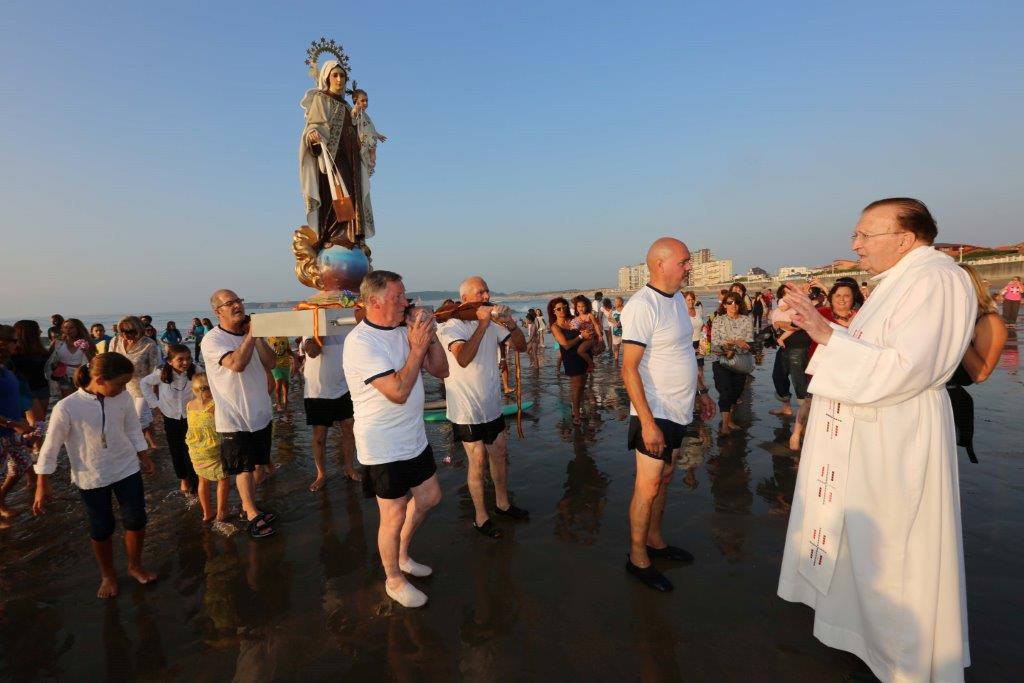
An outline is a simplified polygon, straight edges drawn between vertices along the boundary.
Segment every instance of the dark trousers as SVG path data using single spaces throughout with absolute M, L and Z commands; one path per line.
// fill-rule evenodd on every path
M 1020 301 L 1004 300 L 1002 306 L 1004 320 L 1008 325 L 1015 326 L 1016 324 L 1020 306 Z
M 806 398 L 809 379 L 806 374 L 806 369 L 808 362 L 808 349 L 805 347 L 787 347 L 784 354 L 786 358 L 786 364 L 790 381 L 797 399 L 802 400 Z
M 747 375 L 729 370 L 716 360 L 712 365 L 715 388 L 719 395 L 718 404 L 719 410 L 723 412 L 731 411 L 740 397 L 745 387 Z
M 791 397 L 790 392 L 791 388 L 788 371 L 788 363 L 786 359 L 786 352 L 784 348 L 779 347 L 776 350 L 772 374 L 772 379 L 777 396 L 781 401 L 788 402 Z
M 175 419 L 163 415 L 164 430 L 167 443 L 176 477 L 180 480 L 185 480 L 192 491 L 196 491 L 198 484 L 198 477 L 193 467 L 185 441 L 188 427 L 186 419 Z
M 111 537 L 115 528 L 115 520 L 112 504 L 112 494 L 117 498 L 124 528 L 131 531 L 139 531 L 145 528 L 147 521 L 145 509 L 144 487 L 140 471 L 110 485 L 94 489 L 80 489 L 80 495 L 86 507 L 90 528 L 90 535 L 93 540 L 104 541 Z
M 755 333 L 761 330 L 763 325 L 763 313 L 752 313 L 753 321 L 753 325 Z

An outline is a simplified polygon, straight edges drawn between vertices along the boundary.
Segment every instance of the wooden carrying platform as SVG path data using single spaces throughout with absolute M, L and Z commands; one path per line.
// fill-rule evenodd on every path
M 251 315 L 251 329 L 254 337 L 311 337 L 315 334 L 321 337 L 347 334 L 357 323 L 353 308 L 323 308 L 312 310 L 299 310 L 269 313 L 260 313 Z M 318 317 L 314 328 L 314 316 Z

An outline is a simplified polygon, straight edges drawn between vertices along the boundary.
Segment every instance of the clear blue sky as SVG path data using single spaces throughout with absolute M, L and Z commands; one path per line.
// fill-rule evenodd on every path
M 463 274 L 483 273 L 495 290 L 609 286 L 619 265 L 640 261 L 651 239 L 666 233 L 734 260 L 736 269 L 822 263 L 849 254 L 847 239 L 862 205 L 881 196 L 912 195 L 927 201 L 940 222 L 940 240 L 993 244 L 1022 240 L 1024 6 L 1021 2 L 731 3 L 548 2 L 390 3 L 288 3 L 9 3 L 0 12 L 0 184 L 4 284 L 0 316 L 68 311 L 175 310 L 200 308 L 212 289 L 229 285 L 251 300 L 293 299 L 311 293 L 294 279 L 289 235 L 304 220 L 295 159 L 303 117 L 297 102 L 311 83 L 303 63 L 308 42 L 325 34 L 346 46 L 356 80 L 369 91 L 376 127 L 392 138 L 381 147 L 372 191 L 378 234 L 372 242 L 377 267 L 401 271 L 411 289 L 454 289 Z

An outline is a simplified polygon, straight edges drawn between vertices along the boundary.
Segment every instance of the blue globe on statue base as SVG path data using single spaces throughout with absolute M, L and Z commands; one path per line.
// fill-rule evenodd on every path
M 319 275 L 325 291 L 336 291 L 345 290 L 357 292 L 363 279 L 369 271 L 369 262 L 364 252 L 357 248 L 350 249 L 340 245 L 332 245 L 319 252 L 316 259 Z

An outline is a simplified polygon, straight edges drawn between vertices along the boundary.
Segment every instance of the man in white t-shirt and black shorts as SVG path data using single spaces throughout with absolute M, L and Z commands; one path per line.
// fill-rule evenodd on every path
M 432 569 L 409 558 L 410 541 L 429 509 L 437 505 L 441 497 L 432 450 L 427 440 L 423 419 L 424 393 L 421 368 L 442 379 L 448 375 L 447 360 L 436 335 L 433 315 L 420 310 L 404 325 L 408 303 L 401 277 L 391 271 L 376 270 L 365 276 L 359 294 L 365 307 L 365 318 L 346 336 L 343 353 L 343 368 L 354 406 L 354 432 L 359 462 L 365 466 L 363 480 L 364 490 L 376 496 L 380 512 L 378 546 L 386 577 L 385 589 L 388 595 L 405 607 L 418 607 L 426 604 L 427 596 L 407 581 L 405 574 L 420 577 L 431 575 Z
M 496 513 L 514 520 L 528 520 L 528 511 L 510 504 L 507 485 L 507 433 L 503 411 L 500 371 L 495 358 L 502 344 L 508 342 L 519 352 L 526 351 L 526 339 L 506 306 L 483 305 L 478 308 L 476 321 L 449 320 L 439 327 L 438 336 L 447 354 L 449 374 L 445 380 L 447 417 L 453 424 L 455 438 L 463 443 L 469 463 L 467 481 L 475 512 L 474 529 L 492 539 L 500 538 L 501 532 L 490 519 L 484 499 L 485 492 L 484 469 L 487 460 L 495 491 Z M 480 302 L 489 303 L 490 295 L 486 282 L 480 276 L 472 276 L 463 281 L 459 288 L 462 303 Z
M 672 583 L 652 565 L 651 558 L 687 563 L 693 561 L 693 556 L 683 549 L 669 545 L 662 536 L 662 524 L 667 488 L 672 478 L 687 424 L 692 421 L 695 399 L 704 421 L 714 416 L 715 406 L 698 374 L 687 305 L 680 292 L 680 286 L 691 267 L 689 251 L 683 242 L 664 236 L 654 243 L 646 255 L 651 281 L 631 297 L 621 313 L 623 354 L 622 377 L 631 402 L 628 448 L 635 451 L 637 471 L 630 509 L 630 550 L 625 569 L 646 585 L 661 591 L 672 591 Z
M 328 429 L 334 424 L 339 424 L 341 431 L 341 450 L 346 476 L 353 481 L 361 481 L 361 476 L 354 468 L 355 446 L 353 431 L 353 403 L 342 368 L 344 334 L 322 337 L 322 345 L 314 338 L 304 338 L 301 347 L 305 360 L 302 366 L 304 405 L 307 425 L 312 427 L 312 450 L 317 473 L 316 478 L 309 488 L 311 492 L 319 491 L 326 482 L 325 458 Z
M 266 373 L 276 364 L 276 356 L 266 340 L 251 336 L 249 318 L 245 313 L 244 300 L 231 290 L 220 289 L 211 296 L 211 306 L 218 319 L 218 326 L 205 335 L 201 343 L 201 351 L 215 405 L 215 427 L 222 439 L 220 453 L 221 462 L 226 474 L 234 476 L 251 538 L 262 538 L 273 534 L 273 514 L 259 511 L 255 499 L 258 471 L 269 464 L 272 436 L 272 411 Z

